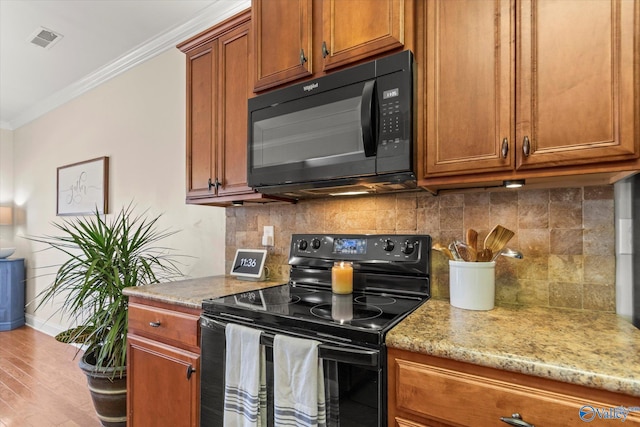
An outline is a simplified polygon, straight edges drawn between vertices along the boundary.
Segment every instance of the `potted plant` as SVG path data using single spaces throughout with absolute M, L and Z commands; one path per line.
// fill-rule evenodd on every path
M 61 342 L 81 344 L 84 353 L 79 364 L 87 376 L 89 387 L 97 414 L 104 426 L 126 425 L 126 366 L 128 298 L 122 294 L 124 288 L 173 280 L 181 275 L 177 262 L 169 249 L 158 245 L 159 241 L 175 233 L 157 229 L 158 216 L 148 219 L 141 215 L 134 215 L 131 203 L 109 220 L 97 211 L 91 216 L 79 217 L 52 224 L 62 233 L 57 236 L 29 237 L 30 240 L 42 243 L 65 254 L 68 258 L 58 269 L 52 284 L 39 293 L 36 309 L 55 300 L 61 303 L 54 313 L 62 313 L 75 321 L 74 327 L 57 335 L 56 339 Z

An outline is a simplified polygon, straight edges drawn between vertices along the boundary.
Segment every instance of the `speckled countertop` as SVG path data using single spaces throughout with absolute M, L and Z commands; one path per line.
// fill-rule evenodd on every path
M 497 307 L 489 311 L 470 311 L 454 307 L 444 300 L 429 300 L 388 333 L 386 337 L 387 346 L 499 369 L 527 374 L 585 386 L 613 391 L 640 397 L 640 331 L 627 321 L 612 313 L 530 307 L 516 308 Z
M 282 284 L 282 281 L 262 281 L 264 282 L 240 280 L 229 276 L 208 276 L 210 277 L 198 278 L 136 287 L 124 288 L 123 293 L 128 296 L 133 296 L 197 309 L 201 309 L 203 300 L 209 298 L 214 298 L 252 290 L 262 289 Z
M 447 300 L 429 300 L 389 332 L 386 337 L 387 346 L 499 369 L 522 373 L 590 387 L 619 392 L 640 397 L 640 331 L 628 322 L 612 313 L 530 307 L 512 308 L 498 307 L 489 311 L 471 311 L 452 307 Z M 245 281 L 225 276 L 213 276 L 130 288 L 123 291 L 127 295 L 200 309 L 204 299 L 217 297 L 279 285 L 282 281 L 260 282 Z

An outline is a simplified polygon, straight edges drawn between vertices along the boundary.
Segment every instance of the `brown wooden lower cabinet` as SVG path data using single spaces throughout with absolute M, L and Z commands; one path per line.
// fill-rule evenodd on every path
M 127 339 L 127 357 L 128 361 L 127 388 L 128 427 L 154 427 L 161 426 L 184 427 L 197 427 L 199 423 L 199 384 L 200 360 L 199 337 L 199 310 L 192 309 L 138 299 L 131 297 L 129 304 L 129 331 Z
M 584 426 L 586 421 L 593 421 L 593 425 L 609 425 L 623 420 L 599 417 L 625 417 L 624 425 L 640 426 L 640 398 L 491 368 L 390 348 L 388 354 L 389 377 L 388 402 L 388 425 L 398 427 L 487 426 L 508 426 L 500 420 L 518 414 L 523 421 L 538 427 Z M 626 413 L 621 407 L 637 409 Z

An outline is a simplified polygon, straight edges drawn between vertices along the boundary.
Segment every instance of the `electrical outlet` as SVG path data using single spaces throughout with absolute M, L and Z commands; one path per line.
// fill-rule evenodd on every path
M 263 230 L 262 243 L 263 246 L 274 246 L 274 226 L 264 226 Z

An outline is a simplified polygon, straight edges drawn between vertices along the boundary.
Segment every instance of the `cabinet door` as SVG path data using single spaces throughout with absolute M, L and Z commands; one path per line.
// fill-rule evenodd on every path
M 610 408 L 630 407 L 637 405 L 637 397 L 588 388 L 474 365 L 395 349 L 388 349 L 389 381 L 389 424 L 401 427 L 440 426 L 501 426 L 501 417 L 510 418 L 514 414 L 520 414 L 523 420 L 536 426 L 554 427 L 583 426 L 587 420 L 580 419 L 582 411 L 596 408 L 605 412 Z M 640 414 L 632 411 L 627 414 L 624 425 L 640 426 Z
M 637 133 L 638 117 L 634 110 L 634 33 L 637 44 L 638 30 L 638 1 L 626 0 L 594 0 L 590 1 L 572 0 L 557 1 L 545 0 L 521 0 L 518 23 L 518 140 L 523 144 L 517 155 L 519 168 L 591 163 L 636 158 L 639 152 Z
M 323 40 L 314 40 L 314 49 L 322 49 L 323 57 L 323 70 L 328 70 L 361 60 L 374 55 L 404 46 L 405 17 L 407 13 L 404 0 L 323 0 L 322 7 L 322 32 Z
M 198 427 L 199 401 L 198 395 L 199 387 L 199 355 L 191 352 L 140 337 L 128 335 L 128 396 L 128 426 L 133 427 L 150 427 L 161 426 L 184 427 Z
M 216 115 L 216 85 L 217 79 L 215 63 L 217 59 L 217 41 L 213 41 L 201 47 L 187 53 L 187 100 L 186 107 L 187 123 L 186 154 L 187 164 L 186 171 L 187 199 L 212 195 L 209 182 L 215 180 L 216 173 L 215 169 L 217 153 L 215 149 Z
M 254 27 L 255 53 L 255 83 L 254 88 L 256 92 L 307 76 L 312 74 L 312 0 L 252 0 L 252 19 Z
M 253 79 L 251 53 L 250 23 L 247 22 L 220 37 L 218 41 L 219 54 L 218 65 L 219 82 L 218 97 L 219 106 L 218 111 L 218 166 L 220 185 L 218 192 L 219 196 L 242 193 L 253 192 L 247 185 L 247 132 L 248 110 L 247 101 L 252 92 Z
M 473 173 L 513 169 L 515 158 L 513 152 L 514 120 L 514 58 L 511 38 L 514 18 L 509 0 L 502 0 L 493 2 L 472 0 L 448 1 L 429 0 L 427 4 L 425 81 L 427 153 L 423 169 L 426 176 L 450 175 L 464 173 Z

